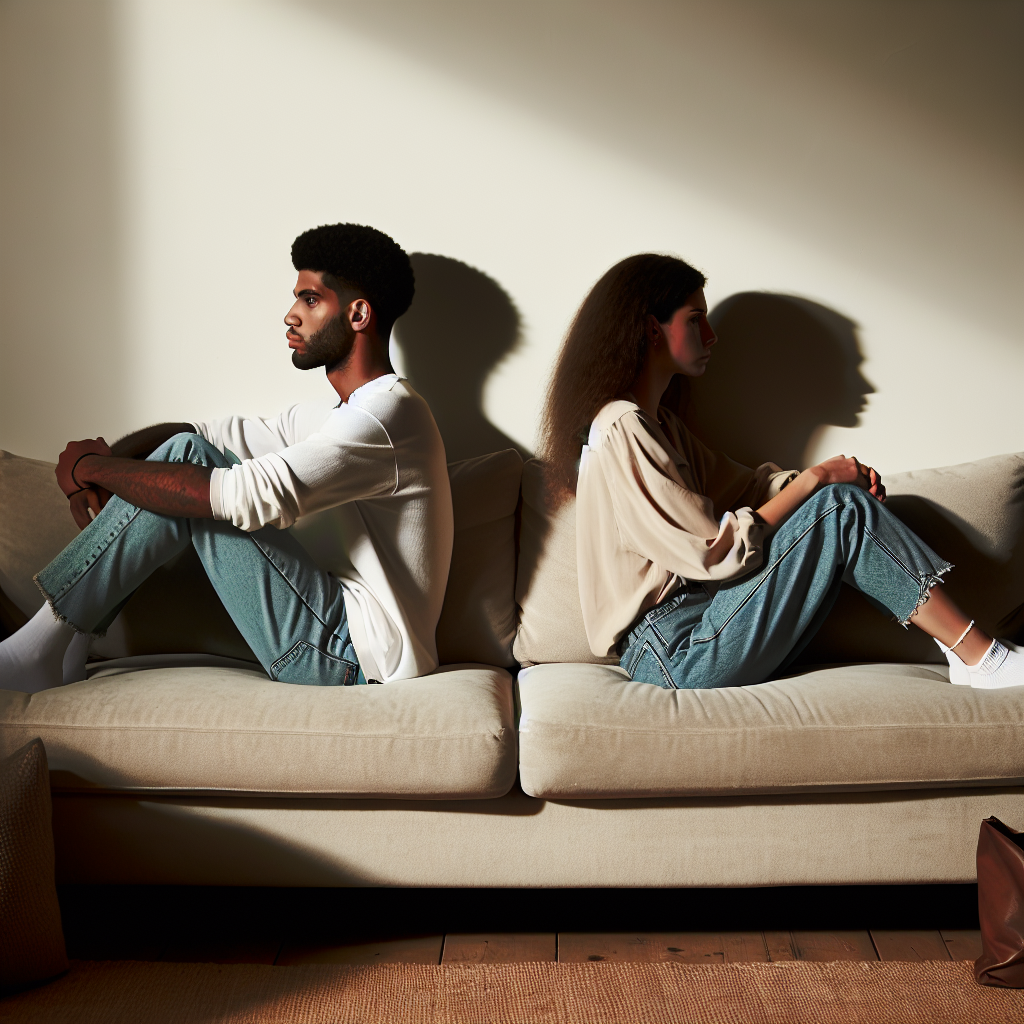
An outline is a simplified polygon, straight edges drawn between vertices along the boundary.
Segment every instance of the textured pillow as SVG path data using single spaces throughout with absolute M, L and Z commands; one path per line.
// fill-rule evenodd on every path
M 436 634 L 440 664 L 481 663 L 504 667 L 513 664 L 511 646 L 516 630 L 514 587 L 516 566 L 515 523 L 523 466 L 519 452 L 512 449 L 450 464 L 448 468 L 452 491 L 455 531 L 451 565 L 443 607 Z
M 578 590 L 576 546 L 575 500 L 568 501 L 552 514 L 548 509 L 540 460 L 530 459 L 523 468 L 519 564 L 516 585 L 516 600 L 519 606 L 519 625 L 513 649 L 516 661 L 525 666 L 543 663 L 576 662 L 616 664 L 616 658 L 598 658 L 591 652 L 585 632 Z
M 55 886 L 50 785 L 45 751 L 41 740 L 34 739 L 0 762 L 0 990 L 9 990 L 38 983 L 67 970 L 68 965 Z
M 1024 613 L 1024 455 L 1010 454 L 951 467 L 898 474 L 886 478 L 889 508 L 956 568 L 945 577 L 948 594 L 986 630 L 1002 637 L 1019 637 Z M 522 665 L 557 662 L 614 663 L 615 659 L 598 659 L 591 653 L 586 639 L 577 588 L 574 503 L 568 502 L 552 516 L 545 509 L 540 463 L 533 459 L 523 467 L 523 505 L 517 597 L 520 607 L 520 625 L 513 651 Z M 916 663 L 945 661 L 935 644 L 917 628 L 904 629 L 879 612 L 852 588 L 843 587 L 838 601 L 820 631 L 802 653 L 797 664 L 872 661 Z

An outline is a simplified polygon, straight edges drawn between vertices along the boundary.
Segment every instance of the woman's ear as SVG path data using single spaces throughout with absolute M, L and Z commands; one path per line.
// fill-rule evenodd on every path
M 645 323 L 647 340 L 650 346 L 657 347 L 663 336 L 663 332 L 660 324 L 654 314 L 647 314 Z

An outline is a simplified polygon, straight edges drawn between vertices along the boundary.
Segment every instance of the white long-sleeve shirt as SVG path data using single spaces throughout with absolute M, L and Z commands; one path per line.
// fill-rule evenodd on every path
M 746 575 L 762 565 L 762 529 L 751 512 L 780 491 L 796 474 L 769 463 L 752 470 L 704 446 L 673 413 L 661 407 L 656 421 L 632 402 L 617 399 L 604 406 L 592 422 L 588 443 L 583 448 L 578 479 L 576 513 L 579 590 L 587 637 L 593 654 L 607 657 L 639 616 L 672 594 L 682 580 L 719 583 Z
M 353 644 L 365 676 L 386 682 L 426 674 L 437 668 L 435 633 L 447 582 L 453 540 L 453 513 L 444 446 L 428 405 L 405 381 L 392 373 L 364 384 L 334 409 L 327 403 L 296 404 L 274 419 L 235 417 L 194 424 L 196 431 L 217 447 L 242 459 L 241 464 L 212 471 L 210 500 L 215 519 L 230 521 L 241 530 L 252 531 L 268 525 L 291 530 L 319 565 L 341 581 Z

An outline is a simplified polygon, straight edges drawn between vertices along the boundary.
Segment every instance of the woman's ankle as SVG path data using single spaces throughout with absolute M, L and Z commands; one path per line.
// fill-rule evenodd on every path
M 991 647 L 994 639 L 975 626 L 958 646 L 952 649 L 954 654 L 969 668 L 974 668 L 979 665 Z

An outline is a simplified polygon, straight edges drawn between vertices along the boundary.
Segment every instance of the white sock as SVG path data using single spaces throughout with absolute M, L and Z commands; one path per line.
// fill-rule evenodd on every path
M 86 664 L 92 636 L 76 632 L 67 648 L 62 664 L 62 683 L 67 684 L 86 680 Z
M 968 666 L 972 688 L 998 689 L 1024 685 L 1024 653 L 1014 644 L 994 640 L 977 666 Z
M 33 693 L 62 684 L 64 680 L 64 659 L 77 632 L 73 628 L 55 617 L 48 603 L 44 604 L 31 620 L 0 644 L 0 688 L 20 692 Z
M 937 639 L 933 638 L 942 651 L 946 658 L 949 665 L 950 683 L 958 685 L 971 685 L 971 680 L 969 670 L 962 660 L 949 648 Z

